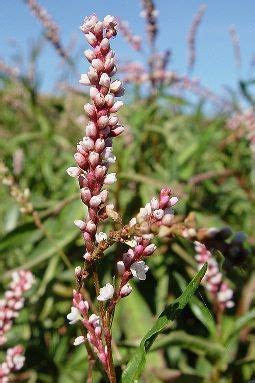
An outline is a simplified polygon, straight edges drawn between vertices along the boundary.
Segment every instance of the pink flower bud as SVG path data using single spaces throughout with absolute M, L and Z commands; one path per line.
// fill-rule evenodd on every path
M 74 223 L 82 232 L 86 227 L 86 225 L 84 221 L 80 220 L 75 220 Z
M 123 261 L 118 261 L 117 264 L 117 270 L 119 275 L 122 276 L 124 274 L 125 270 L 125 266 Z
M 79 83 L 84 84 L 82 85 L 87 85 L 87 86 L 91 85 L 90 79 L 89 78 L 87 74 L 81 74 L 81 79 L 80 77 Z
M 113 70 L 115 63 L 113 58 L 109 58 L 111 59 L 106 59 L 104 66 L 104 70 L 109 73 Z
M 123 87 L 122 87 L 117 91 L 115 92 L 115 96 L 118 97 L 119 97 L 123 96 L 125 92 L 125 88 Z
M 118 125 L 115 129 L 111 130 L 111 134 L 113 137 L 117 137 L 118 136 L 124 131 L 124 127 L 122 125 Z
M 86 229 L 90 234 L 94 234 L 96 231 L 96 226 L 94 222 L 90 220 L 86 223 Z
M 129 267 L 134 257 L 134 251 L 131 249 L 129 249 L 128 252 L 123 254 L 123 261 L 126 267 Z
M 105 146 L 105 140 L 101 138 L 98 138 L 95 143 L 95 151 L 99 153 L 100 153 L 104 150 Z
M 170 206 L 173 206 L 178 202 L 178 198 L 176 197 L 171 197 L 170 200 Z
M 103 39 L 100 44 L 100 48 L 103 53 L 107 53 L 110 48 L 110 44 L 108 39 L 107 38 L 103 38 Z
M 100 107 L 99 108 L 104 106 L 105 102 L 104 96 L 100 93 L 98 93 L 94 99 L 95 100 L 93 100 L 96 107 Z
M 108 124 L 113 127 L 114 126 L 118 123 L 118 117 L 116 116 L 111 116 L 109 119 L 109 120 Z
M 89 122 L 86 128 L 86 134 L 88 137 L 92 137 L 92 138 L 96 137 L 97 133 L 97 129 L 95 123 L 91 122 Z
M 87 313 L 89 309 L 89 303 L 86 301 L 80 301 L 78 306 L 79 310 L 83 313 Z
M 91 14 L 93 15 L 88 16 L 84 19 L 84 23 L 83 24 L 80 28 L 84 33 L 88 33 L 89 31 L 93 29 L 98 20 L 97 16 L 95 14 Z
M 111 92 L 115 93 L 119 91 L 122 85 L 121 81 L 120 80 L 116 80 L 112 82 L 110 88 Z
M 111 87 L 110 86 L 110 78 L 107 73 L 102 73 L 101 77 L 100 78 L 99 84 L 107 88 Z
M 84 147 L 88 150 L 93 150 L 94 148 L 94 142 L 91 138 L 87 137 L 84 137 L 83 139 L 83 143 Z
M 95 177 L 98 179 L 103 179 L 104 175 L 105 176 L 107 169 L 106 167 L 101 165 L 97 165 L 95 169 Z
M 95 329 L 95 333 L 97 337 L 101 337 L 100 336 L 102 332 L 102 330 L 101 326 L 96 326 Z
M 114 95 L 110 93 L 106 95 L 105 98 L 106 103 L 109 108 L 111 108 L 113 106 L 115 97 L 114 96 Z
M 132 288 L 130 284 L 128 283 L 122 287 L 120 291 L 120 295 L 122 298 L 127 296 L 132 292 Z
M 159 204 L 158 200 L 154 197 L 150 200 L 152 201 L 150 202 L 152 210 L 156 210 L 159 209 Z
M 99 155 L 98 153 L 93 151 L 94 152 L 90 152 L 89 155 L 89 161 L 91 165 L 91 166 L 95 168 L 98 165 L 99 161 Z
M 103 192 L 102 190 L 100 194 L 102 202 L 103 203 L 105 203 L 108 197 L 108 193 L 109 194 L 107 190 L 103 190 Z
M 94 51 L 87 49 L 89 50 L 85 50 L 84 53 L 85 56 L 90 63 L 94 58 L 95 60 L 96 56 L 94 52 Z
M 102 61 L 99 59 L 93 59 L 91 63 L 94 68 L 98 71 L 102 71 L 104 69 L 104 65 L 103 61 Z
M 93 87 L 91 87 L 90 90 L 90 96 L 93 101 L 97 96 L 98 96 L 99 92 L 97 88 Z
M 80 153 L 75 153 L 74 157 L 76 162 L 78 163 L 76 164 L 82 168 L 87 164 L 87 161 L 85 157 Z
M 158 210 L 153 211 L 153 213 L 152 213 L 154 217 L 158 220 L 161 220 L 162 219 L 164 215 L 164 211 L 162 209 L 158 209 Z
M 144 246 L 140 245 L 137 245 L 134 250 L 134 253 L 136 257 L 141 255 L 142 254 L 144 250 Z
M 96 113 L 96 111 L 95 106 L 90 104 L 91 103 L 88 103 L 84 105 L 84 109 L 88 116 L 91 117 L 95 117 Z
M 95 35 L 99 35 L 102 34 L 103 30 L 103 23 L 100 21 L 99 21 L 95 24 L 94 29 L 94 31 Z
M 104 180 L 104 184 L 110 185 L 111 184 L 115 183 L 117 181 L 116 174 L 117 173 L 111 173 L 107 174 L 107 175 Z
M 109 120 L 108 116 L 101 116 L 98 120 L 98 126 L 101 128 L 105 128 L 108 124 Z
M 95 314 L 91 314 L 89 318 L 89 323 L 93 325 L 98 325 L 99 323 L 100 317 Z
M 172 222 L 173 222 L 173 218 L 174 218 L 173 214 L 165 214 L 163 218 L 162 219 L 162 224 L 166 226 L 171 226 Z
M 89 189 L 85 187 L 86 188 L 82 188 L 81 191 L 81 197 L 83 202 L 87 204 L 88 204 L 91 198 L 91 193 Z
M 105 17 L 103 21 L 105 28 L 109 28 L 115 25 L 117 25 L 117 23 L 114 17 L 110 15 L 109 15 L 105 16 Z
M 96 70 L 92 67 L 90 67 L 90 69 L 87 74 L 87 75 L 89 79 L 91 84 L 97 84 L 98 80 L 98 75 Z
M 80 141 L 77 145 L 77 151 L 82 154 L 82 155 L 87 156 L 87 152 L 85 147 L 82 141 Z
M 92 207 L 96 207 L 100 205 L 101 204 L 101 200 L 100 196 L 93 196 L 90 200 L 90 206 Z
M 91 259 L 91 254 L 88 252 L 86 252 L 83 256 L 84 259 L 88 261 L 92 260 Z
M 77 266 L 76 268 L 75 266 L 75 275 L 78 279 L 79 278 L 82 276 L 82 270 L 81 266 Z
M 95 47 L 97 43 L 97 39 L 95 35 L 93 33 L 89 32 L 90 33 L 86 33 L 85 36 L 89 44 L 93 47 Z
M 121 101 L 117 101 L 117 103 L 116 101 L 112 107 L 111 106 L 110 113 L 114 113 L 118 111 L 123 105 L 123 102 Z
M 144 254 L 147 256 L 151 255 L 156 249 L 156 245 L 152 244 L 151 244 L 147 246 L 146 247 L 144 250 Z
M 68 175 L 72 177 L 78 177 L 82 172 L 82 170 L 80 168 L 76 167 L 70 167 L 66 170 Z

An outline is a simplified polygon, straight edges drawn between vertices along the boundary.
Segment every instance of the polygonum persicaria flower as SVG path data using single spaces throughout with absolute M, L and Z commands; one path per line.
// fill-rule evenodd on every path
M 3 299 L 0 300 L 0 346 L 6 342 L 6 338 L 5 334 L 11 329 L 14 319 L 18 316 L 19 312 L 24 306 L 24 293 L 29 290 L 34 282 L 33 274 L 29 271 L 22 270 L 12 273 L 12 280 L 7 290 L 4 295 Z
M 208 267 L 203 282 L 207 290 L 211 292 L 211 293 L 215 298 L 218 302 L 223 310 L 226 308 L 230 308 L 234 306 L 234 301 L 232 300 L 233 296 L 233 291 L 226 282 L 223 282 L 223 276 L 219 269 L 218 263 L 209 250 L 206 249 L 205 245 L 197 241 L 194 242 L 195 246 L 196 255 L 195 257 L 198 263 L 198 267 L 201 268 L 206 261 L 208 263 Z
M 100 289 L 100 294 L 97 298 L 98 301 L 106 301 L 112 298 L 114 293 L 114 287 L 109 283 L 108 282 L 105 286 Z
M 24 305 L 24 293 L 29 290 L 34 282 L 34 277 L 30 271 L 21 270 L 13 273 L 12 276 L 12 280 L 5 293 L 3 299 L 0 300 L 0 346 L 7 342 L 6 334 L 12 327 L 14 319 L 18 317 L 20 311 Z M 18 345 L 7 349 L 6 354 L 5 361 L 0 364 L 0 383 L 9 383 L 9 375 L 13 372 L 20 370 L 24 364 L 25 358 L 23 354 L 24 350 L 22 346 Z
M 109 167 L 115 162 L 115 157 L 112 151 L 112 142 L 113 138 L 121 134 L 124 128 L 120 125 L 118 117 L 114 114 L 124 105 L 121 101 L 117 101 L 116 98 L 122 95 L 124 91 L 121 81 L 112 79 L 116 72 L 115 55 L 110 46 L 110 39 L 117 34 L 117 23 L 113 16 L 108 15 L 101 22 L 95 14 L 85 18 L 81 29 L 92 48 L 85 51 L 85 56 L 90 64 L 88 72 L 81 75 L 80 83 L 84 85 L 90 86 L 90 95 L 91 101 L 83 106 L 88 117 L 89 121 L 85 129 L 86 135 L 77 145 L 77 151 L 74 156 L 77 166 L 68 168 L 67 172 L 70 176 L 78 178 L 81 192 L 81 197 L 82 201 L 88 208 L 88 213 L 85 220 L 78 220 L 74 222 L 82 232 L 85 241 L 86 253 L 91 253 L 94 247 L 95 243 L 108 239 L 101 233 L 97 233 L 98 224 L 103 220 L 107 218 L 107 205 L 108 193 L 104 186 L 114 184 L 117 179 L 116 174 L 108 172 Z

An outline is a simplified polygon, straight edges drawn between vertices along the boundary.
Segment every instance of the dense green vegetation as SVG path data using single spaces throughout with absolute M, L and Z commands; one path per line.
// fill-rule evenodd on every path
M 255 194 L 251 152 L 247 138 L 226 128 L 226 115 L 217 111 L 209 115 L 204 112 L 204 101 L 191 102 L 184 97 L 171 96 L 171 89 L 163 89 L 160 95 L 149 99 L 141 97 L 130 87 L 121 118 L 127 130 L 115 143 L 117 182 L 112 189 L 111 198 L 119 208 L 126 223 L 162 187 L 169 185 L 180 200 L 175 210 L 180 221 L 194 211 L 198 228 L 230 226 L 233 232 L 242 231 L 248 235 L 244 245 L 247 250 L 238 265 L 225 254 L 214 253 L 235 294 L 235 308 L 225 310 L 223 317 L 216 318 L 210 294 L 201 286 L 177 320 L 170 322 L 148 352 L 143 382 L 192 382 L 246 383 L 255 376 L 255 358 L 254 337 L 255 311 L 253 307 L 254 285 L 254 260 Z M 0 253 L 1 289 L 7 285 L 11 271 L 17 268 L 30 269 L 37 279 L 25 307 L 10 334 L 8 344 L 24 343 L 26 351 L 26 366 L 18 376 L 26 382 L 54 382 L 68 383 L 84 381 L 86 374 L 86 353 L 83 347 L 73 348 L 72 343 L 77 330 L 67 324 L 66 315 L 69 311 L 73 285 L 73 268 L 80 263 L 83 252 L 82 239 L 73 224 L 74 219 L 83 217 L 84 213 L 76 184 L 66 174 L 66 168 L 73 163 L 72 154 L 77 141 L 83 134 L 86 119 L 81 116 L 87 95 L 71 89 L 58 96 L 40 94 L 35 86 L 25 78 L 12 80 L 2 75 L 0 94 L 0 143 L 1 157 L 14 183 L 22 191 L 29 188 L 34 211 L 23 215 L 20 211 L 20 205 L 11 194 L 12 186 L 2 185 L 0 191 Z M 155 255 L 149 261 L 150 271 L 147 281 L 133 284 L 134 293 L 119 303 L 114 326 L 115 356 L 119 373 L 133 354 L 141 339 L 152 326 L 155 318 L 166 306 L 179 296 L 196 271 L 193 244 L 178 236 L 170 240 L 162 235 Z M 100 268 L 103 279 L 109 280 L 113 259 L 122 249 L 121 245 L 110 248 Z M 95 382 L 104 381 L 99 371 L 94 373 Z M 93 297 L 92 282 L 87 286 Z

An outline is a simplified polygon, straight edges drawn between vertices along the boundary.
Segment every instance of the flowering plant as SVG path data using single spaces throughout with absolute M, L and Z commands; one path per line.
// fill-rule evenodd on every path
M 99 359 L 108 376 L 110 382 L 116 382 L 116 374 L 113 361 L 111 328 L 116 305 L 122 298 L 127 297 L 132 291 L 130 279 L 145 280 L 149 268 L 144 261 L 155 252 L 156 247 L 152 242 L 154 235 L 162 226 L 171 227 L 173 222 L 173 207 L 178 201 L 169 188 L 162 188 L 157 199 L 153 197 L 128 224 L 123 224 L 121 217 L 112 204 L 108 203 L 108 192 L 105 187 L 116 182 L 116 173 L 109 173 L 109 168 L 115 161 L 112 144 L 114 138 L 120 135 L 124 129 L 115 113 L 122 107 L 123 102 L 114 100 L 125 92 L 120 80 L 111 80 L 116 73 L 115 55 L 110 46 L 110 39 L 117 34 L 117 21 L 110 15 L 106 16 L 103 21 L 98 20 L 96 14 L 85 18 L 81 30 L 93 50 L 86 50 L 84 54 L 91 65 L 87 74 L 81 74 L 80 84 L 90 86 L 91 103 L 85 104 L 84 108 L 89 120 L 85 130 L 86 135 L 77 145 L 77 151 L 74 156 L 77 166 L 67 168 L 67 174 L 78 179 L 82 201 L 88 208 L 85 220 L 74 220 L 75 225 L 81 230 L 85 243 L 84 266 L 76 267 L 75 272 L 77 287 L 73 292 L 73 305 L 67 317 L 71 325 L 81 321 L 83 335 L 77 337 L 74 341 L 75 346 L 84 343 L 90 356 L 91 365 L 95 356 Z M 105 250 L 116 242 L 124 243 L 130 247 L 115 262 L 117 272 L 113 282 L 108 282 L 102 288 L 98 275 L 97 264 L 105 255 Z M 98 310 L 94 312 L 85 298 L 82 291 L 83 287 L 91 274 L 94 281 L 98 304 Z M 109 219 L 115 221 L 119 228 L 107 234 L 103 232 L 98 232 L 99 225 L 104 221 Z M 129 376 L 138 376 L 141 372 L 141 366 L 136 370 L 131 369 L 124 373 L 123 381 L 131 381 Z M 203 268 L 198 280 L 203 276 L 205 270 Z M 90 374 L 93 372 L 90 365 Z

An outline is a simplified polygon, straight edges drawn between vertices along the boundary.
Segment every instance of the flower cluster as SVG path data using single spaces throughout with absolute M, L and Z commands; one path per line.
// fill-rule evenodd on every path
M 32 285 L 34 280 L 33 276 L 30 271 L 21 270 L 12 274 L 12 281 L 9 286 L 8 290 L 5 293 L 4 298 L 0 300 L 0 345 L 2 345 L 6 342 L 6 338 L 5 334 L 11 329 L 14 319 L 18 316 L 19 312 L 24 306 L 24 293 L 30 289 Z
M 47 38 L 53 45 L 62 58 L 67 59 L 68 55 L 62 46 L 59 35 L 59 30 L 58 26 L 45 9 L 38 4 L 36 0 L 24 0 L 28 5 L 32 12 L 38 20 L 40 20 L 42 24 L 46 31 L 46 36 Z
M 156 249 L 156 245 L 150 242 L 154 236 L 153 232 L 161 226 L 171 226 L 173 221 L 174 213 L 172 208 L 178 201 L 178 197 L 171 197 L 171 190 L 168 188 L 164 188 L 160 191 L 159 198 L 153 197 L 150 202 L 146 204 L 144 208 L 141 208 L 138 215 L 130 221 L 130 226 L 138 225 L 139 227 L 140 235 L 134 237 L 134 242 L 127 252 L 123 254 L 122 258 L 123 259 L 117 262 L 117 269 L 121 279 L 120 286 L 116 294 L 116 301 L 130 294 L 132 289 L 128 282 L 133 277 L 139 280 L 146 280 L 146 274 L 149 268 L 144 261 L 146 258 L 154 253 Z
M 117 21 L 111 16 L 107 15 L 101 23 L 95 14 L 85 18 L 81 29 L 92 49 L 84 51 L 85 56 L 91 65 L 87 73 L 81 75 L 80 84 L 90 86 L 91 102 L 86 104 L 84 108 L 89 120 L 85 129 L 85 137 L 77 144 L 77 151 L 74 156 L 77 165 L 66 169 L 69 175 L 78 179 L 82 202 L 88 207 L 88 213 L 84 220 L 75 220 L 75 225 L 81 230 L 85 243 L 84 268 L 78 265 L 75 269 L 75 275 L 78 287 L 73 293 L 73 304 L 70 312 L 67 317 L 71 324 L 81 321 L 84 332 L 74 340 L 74 346 L 84 343 L 89 353 L 92 349 L 101 362 L 111 381 L 116 381 L 111 345 L 111 325 L 113 318 L 115 306 L 120 299 L 131 294 L 132 288 L 129 282 L 131 278 L 145 281 L 148 268 L 144 260 L 155 251 L 156 246 L 151 242 L 155 232 L 158 232 L 161 226 L 171 226 L 173 218 L 173 207 L 179 199 L 172 197 L 170 189 L 165 188 L 160 191 L 159 198 L 153 198 L 128 224 L 123 226 L 120 215 L 114 210 L 114 206 L 108 202 L 108 192 L 104 186 L 112 184 L 116 181 L 116 173 L 109 173 L 109 168 L 116 160 L 112 150 L 112 139 L 121 134 L 124 129 L 115 114 L 121 107 L 123 103 L 114 99 L 125 93 L 121 81 L 111 79 L 116 72 L 115 56 L 110 46 L 110 39 L 117 34 Z M 115 242 L 127 243 L 130 247 L 116 263 L 117 272 L 119 277 L 114 284 L 108 283 L 100 288 L 100 283 L 96 266 L 96 261 L 104 256 L 104 251 Z M 92 271 L 94 281 L 99 310 L 94 310 L 84 298 L 82 292 L 83 283 Z M 113 231 L 108 234 L 98 231 L 98 225 L 108 217 L 121 224 L 120 229 Z M 163 68 L 167 60 L 168 56 L 161 59 Z
M 116 158 L 113 154 L 112 149 L 112 138 L 121 134 L 124 129 L 119 123 L 119 119 L 115 114 L 123 105 L 122 101 L 115 101 L 115 97 L 121 96 L 124 92 L 121 81 L 118 80 L 112 81 L 111 77 L 116 73 L 115 59 L 114 54 L 110 47 L 110 39 L 116 35 L 116 31 L 117 21 L 111 16 L 105 16 L 103 23 L 94 15 L 85 18 L 81 29 L 93 50 L 86 50 L 85 55 L 87 59 L 91 64 L 88 73 L 81 75 L 80 83 L 91 86 L 90 90 L 90 94 L 92 102 L 85 105 L 84 108 L 89 120 L 86 129 L 86 136 L 77 144 L 77 151 L 74 156 L 77 166 L 66 169 L 69 175 L 78 178 L 81 191 L 81 198 L 84 204 L 88 206 L 88 214 L 85 221 L 80 220 L 74 221 L 82 232 L 86 245 L 86 252 L 89 254 L 93 249 L 98 223 L 108 217 L 107 212 L 107 205 L 108 191 L 103 187 L 114 183 L 116 180 L 116 173 L 108 173 L 109 166 L 115 162 Z
M 157 19 L 158 15 L 158 11 L 155 6 L 152 0 L 141 0 L 143 11 L 142 9 L 141 16 L 145 18 L 146 22 L 148 38 L 150 44 L 154 44 L 156 36 L 158 32 Z
M 9 376 L 11 372 L 14 372 L 19 370 L 23 367 L 25 359 L 23 355 L 24 350 L 22 346 L 19 345 L 14 347 L 7 350 L 6 357 L 5 361 L 2 363 L 0 363 L 0 382 L 3 383 L 8 383 L 9 381 Z
M 33 274 L 29 271 L 25 271 L 21 270 L 12 274 L 12 280 L 7 290 L 4 295 L 4 298 L 0 300 L 0 346 L 6 343 L 6 334 L 11 328 L 13 324 L 13 320 L 19 315 L 19 311 L 23 308 L 24 304 L 24 293 L 30 289 L 34 281 Z M 22 345 L 18 345 L 14 347 L 7 349 L 6 354 L 5 361 L 0 364 L 0 383 L 8 383 L 10 373 L 20 370 L 24 364 L 25 358 L 23 355 L 24 351 Z
M 141 51 L 142 50 L 141 43 L 141 37 L 137 35 L 135 35 L 131 32 L 130 27 L 127 21 L 122 21 L 122 20 L 118 18 L 117 23 L 118 21 L 118 28 L 120 32 L 123 36 L 125 40 L 129 43 L 132 48 L 137 51 Z
M 20 212 L 23 214 L 31 214 L 33 211 L 33 206 L 29 199 L 30 194 L 30 190 L 26 188 L 27 189 L 21 190 L 20 188 L 15 182 L 14 176 L 10 173 L 9 169 L 6 167 L 4 163 L 0 161 L 0 182 L 8 187 L 10 195 L 17 201 L 20 206 Z M 17 166 L 16 169 L 17 171 Z
M 73 305 L 70 313 L 66 316 L 70 324 L 74 324 L 80 321 L 87 331 L 86 339 L 83 335 L 77 337 L 74 342 L 75 346 L 79 345 L 83 343 L 87 340 L 93 348 L 94 351 L 98 356 L 103 365 L 108 368 L 107 348 L 104 345 L 102 338 L 102 329 L 99 316 L 93 314 L 89 315 L 89 305 L 87 301 L 83 299 L 83 295 L 75 290 L 73 292 Z
M 198 12 L 195 16 L 190 29 L 187 39 L 188 45 L 189 50 L 188 51 L 189 56 L 188 57 L 188 67 L 190 71 L 193 69 L 195 63 L 196 55 L 196 34 L 199 26 L 202 20 L 204 14 L 206 10 L 206 5 L 202 4 L 199 8 Z
M 207 290 L 211 292 L 219 304 L 222 310 L 226 308 L 230 308 L 234 306 L 233 297 L 233 291 L 223 279 L 222 273 L 220 272 L 217 261 L 213 257 L 211 253 L 205 246 L 205 245 L 197 241 L 194 242 L 195 246 L 196 255 L 195 257 L 198 263 L 199 268 L 203 266 L 206 261 L 208 263 L 208 267 L 207 272 L 203 280 L 204 283 Z

